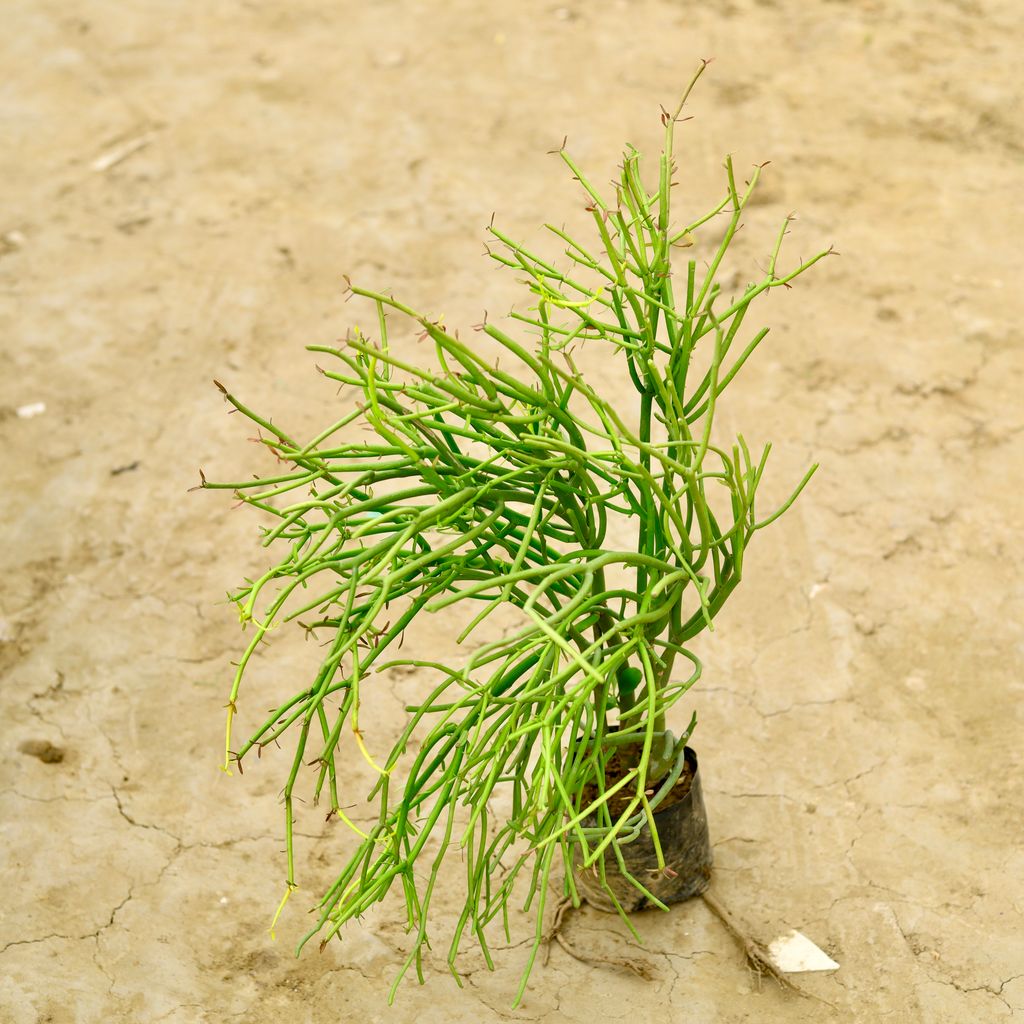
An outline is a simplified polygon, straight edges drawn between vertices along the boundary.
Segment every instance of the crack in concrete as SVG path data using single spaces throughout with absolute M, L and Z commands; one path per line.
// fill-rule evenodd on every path
M 1024 975 L 1015 975 L 1001 982 L 998 989 L 986 984 L 971 986 L 963 986 L 953 979 L 938 977 L 922 966 L 923 973 L 935 984 L 946 985 L 963 994 L 970 994 L 978 992 L 984 992 L 999 1000 L 1013 1016 L 1015 1009 L 1002 995 L 1005 985 Z M 921 966 L 915 952 L 915 960 Z
M 27 794 L 15 789 L 9 789 L 2 791 L 12 796 L 28 801 L 42 803 L 74 802 L 97 803 L 108 799 L 107 793 L 92 797 L 61 794 L 51 797 L 40 797 Z
M 120 816 L 133 827 L 160 832 L 175 841 L 179 847 L 183 845 L 183 841 L 178 835 L 163 827 L 155 824 L 140 822 L 133 818 L 125 808 L 120 795 L 116 786 L 110 783 L 110 790 L 117 807 Z
M 763 719 L 767 719 L 787 714 L 795 710 L 806 707 L 823 706 L 839 703 L 849 702 L 851 698 L 845 697 L 836 697 L 823 700 L 815 700 L 797 701 L 784 708 L 768 712 L 762 712 L 754 706 Z
M 195 1009 L 201 1011 L 209 1011 L 209 1006 L 204 1003 L 189 1002 L 187 1003 L 179 1003 L 166 1012 L 153 1019 L 153 1024 L 159 1024 L 159 1022 L 164 1021 L 180 1010 L 185 1009 Z M 239 1014 L 232 1014 L 229 1019 L 233 1019 L 246 1016 L 250 1011 L 246 1010 Z
M 100 938 L 106 931 L 114 926 L 119 913 L 135 896 L 137 889 L 158 886 L 171 866 L 185 853 L 198 848 L 222 849 L 244 842 L 278 842 L 279 838 L 271 835 L 241 836 L 213 843 L 203 842 L 185 843 L 180 837 L 160 826 L 136 821 L 124 807 L 116 787 L 111 785 L 111 794 L 93 798 L 58 797 L 50 798 L 31 798 L 15 791 L 11 792 L 26 799 L 37 799 L 41 802 L 73 801 L 98 802 L 112 797 L 122 819 L 132 827 L 159 832 L 174 841 L 175 845 L 152 881 L 139 883 L 137 880 L 130 882 L 126 896 L 111 909 L 106 921 L 93 930 L 79 934 L 53 932 L 27 939 L 16 939 L 0 947 L 0 956 L 15 947 L 59 940 L 78 942 L 93 940 L 95 947 L 92 958 L 97 967 L 109 981 L 108 995 L 112 993 L 115 981 L 103 961 Z
M 0 955 L 17 946 L 36 944 L 57 939 L 76 942 L 91 939 L 97 940 L 102 933 L 112 926 L 119 911 L 132 899 L 134 886 L 130 884 L 127 896 L 113 907 L 106 922 L 92 931 L 79 935 L 72 935 L 56 932 L 30 939 L 15 940 L 0 947 Z
M 921 958 L 925 951 L 919 948 L 918 944 L 913 941 L 904 928 L 898 914 L 894 908 L 889 907 L 892 921 L 901 936 L 915 963 L 933 983 L 947 985 L 964 994 L 970 994 L 976 992 L 984 992 L 996 998 L 1013 1014 L 1014 1008 L 1002 995 L 1005 986 L 1015 980 L 1024 976 L 1024 971 L 1001 981 L 998 988 L 990 984 L 982 984 L 971 986 L 964 986 L 951 977 L 940 977 L 926 967 Z M 905 901 L 914 906 L 924 906 L 916 901 Z
M 842 784 L 847 791 L 847 795 L 853 800 L 853 797 L 849 790 L 849 786 L 853 783 L 871 774 L 887 764 L 891 761 L 891 755 L 888 755 L 879 761 L 846 779 L 842 780 Z M 856 824 L 858 824 L 866 811 L 868 807 L 864 807 L 858 816 Z
M 735 799 L 777 799 L 787 801 L 793 803 L 798 803 L 796 799 L 784 793 L 763 793 L 749 792 L 733 793 L 719 788 L 716 793 Z

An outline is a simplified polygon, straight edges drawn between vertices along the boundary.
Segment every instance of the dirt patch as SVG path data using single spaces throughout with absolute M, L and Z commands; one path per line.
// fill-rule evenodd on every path
M 59 764 L 64 761 L 66 751 L 47 740 L 26 740 L 19 744 L 18 750 L 22 753 L 36 758 L 45 764 Z

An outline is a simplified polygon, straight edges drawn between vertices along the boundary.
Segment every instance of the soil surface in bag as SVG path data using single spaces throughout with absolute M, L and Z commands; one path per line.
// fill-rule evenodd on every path
M 691 788 L 693 773 L 689 758 L 686 758 L 678 779 L 672 789 L 654 810 L 660 812 L 684 800 Z M 616 752 L 607 764 L 605 776 L 605 792 L 617 783 L 634 767 Z M 636 795 L 636 786 L 634 782 L 628 784 L 611 796 L 607 803 L 613 819 L 623 812 Z M 594 802 L 600 794 L 596 783 L 583 787 L 583 807 Z M 659 790 L 662 780 L 648 781 L 646 792 L 649 799 Z

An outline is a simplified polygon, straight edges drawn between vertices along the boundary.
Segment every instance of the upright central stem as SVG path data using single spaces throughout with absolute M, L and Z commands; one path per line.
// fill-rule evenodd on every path
M 644 471 L 649 473 L 651 463 L 648 445 L 651 438 L 651 426 L 653 403 L 653 394 L 645 390 L 641 397 L 641 408 L 640 437 L 645 446 L 640 453 L 640 462 Z M 642 498 L 642 514 L 639 525 L 638 546 L 638 554 L 649 554 L 652 519 L 654 514 L 653 499 L 649 489 L 645 488 Z M 647 588 L 647 570 L 645 565 L 638 564 L 636 576 L 637 582 L 636 589 L 638 595 L 643 595 Z

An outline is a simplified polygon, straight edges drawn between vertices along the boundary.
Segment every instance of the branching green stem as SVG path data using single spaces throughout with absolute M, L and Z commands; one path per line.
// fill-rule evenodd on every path
M 538 920 L 520 997 L 541 940 L 543 907 L 553 868 L 578 853 L 584 864 L 627 869 L 621 851 L 647 827 L 658 839 L 653 813 L 677 780 L 695 718 L 678 741 L 667 728 L 668 716 L 702 672 L 687 644 L 711 624 L 742 576 L 745 549 L 754 535 L 788 509 L 815 469 L 776 510 L 758 520 L 754 505 L 770 446 L 754 461 L 742 436 L 729 449 L 714 443 L 713 424 L 721 397 L 767 334 L 766 327 L 737 342 L 753 300 L 813 267 L 825 251 L 787 271 L 777 270 L 788 219 L 777 236 L 764 275 L 731 300 L 722 295 L 719 274 L 762 169 L 738 189 L 731 159 L 726 161 L 726 197 L 706 214 L 672 225 L 675 126 L 702 65 L 674 114 L 664 114 L 665 138 L 654 192 L 644 187 L 640 154 L 628 147 L 612 198 L 601 194 L 564 150 L 562 157 L 587 194 L 598 240 L 588 245 L 551 226 L 573 264 L 571 275 L 492 227 L 495 261 L 522 274 L 535 305 L 512 318 L 536 337 L 526 343 L 486 320 L 479 328 L 501 351 L 501 367 L 442 324 L 384 293 L 352 286 L 374 308 L 376 339 L 357 329 L 336 347 L 311 346 L 337 362 L 320 372 L 359 393 L 358 406 L 302 445 L 222 387 L 227 402 L 262 429 L 262 444 L 285 468 L 255 480 L 203 486 L 225 488 L 278 521 L 263 541 L 286 549 L 278 563 L 234 594 L 242 622 L 255 625 L 230 689 L 224 768 L 288 734 L 296 739 L 284 793 L 289 894 L 296 886 L 292 813 L 304 762 L 315 770 L 314 794 L 352 829 L 356 849 L 322 900 L 311 932 L 328 939 L 400 885 L 413 941 L 399 978 L 414 964 L 420 977 L 434 883 L 451 847 L 463 851 L 467 897 L 447 958 L 454 976 L 461 941 L 468 931 L 488 953 L 484 928 L 500 913 L 505 921 L 516 882 L 529 865 L 526 903 Z M 316 679 L 280 704 L 236 752 L 231 733 L 241 682 L 253 655 L 279 622 L 312 615 L 304 627 L 329 639 Z M 360 708 L 382 686 L 378 676 L 402 666 L 438 677 L 432 690 L 406 709 L 408 719 L 389 752 L 360 728 Z M 396 656 L 408 625 L 446 609 L 464 614 L 458 637 L 467 654 L 457 665 Z M 618 361 L 638 392 L 638 428 L 588 381 L 572 356 L 583 345 Z M 691 258 L 680 283 L 673 275 L 673 251 L 722 213 L 728 218 L 701 279 Z M 388 339 L 394 317 L 433 344 L 438 368 L 428 369 L 399 357 Z M 346 813 L 352 753 L 362 758 L 375 781 L 365 813 Z M 520 609 L 521 626 L 496 640 L 483 632 L 489 616 L 500 605 Z M 605 540 L 619 519 L 635 529 L 636 548 L 611 547 Z M 606 784 L 608 759 L 628 747 L 633 753 L 626 776 Z M 512 811 L 502 821 L 488 803 L 499 785 L 510 790 Z M 425 879 L 418 869 L 431 836 L 436 839 Z M 371 429 L 372 439 L 348 440 L 358 423 Z M 675 678 L 677 655 L 690 663 L 688 677 Z M 613 816 L 611 799 L 621 791 L 627 801 Z M 264 611 L 256 610 L 267 590 L 275 592 Z M 577 899 L 569 870 L 565 890 Z

